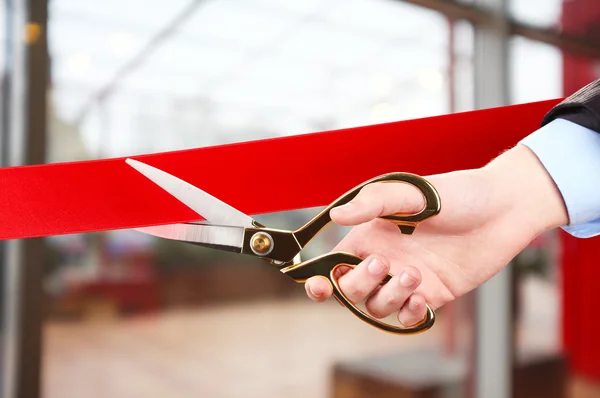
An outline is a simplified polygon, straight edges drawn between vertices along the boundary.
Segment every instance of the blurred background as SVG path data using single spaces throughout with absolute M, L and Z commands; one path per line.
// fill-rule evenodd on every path
M 0 161 L 3 166 L 105 158 L 198 147 L 409 119 L 563 97 L 600 76 L 600 2 L 593 0 L 379 0 L 118 0 L 5 0 L 0 3 L 1 130 Z M 476 292 L 439 311 L 437 326 L 426 334 L 405 338 L 384 334 L 356 320 L 334 302 L 316 305 L 306 298 L 303 289 L 271 268 L 247 258 L 151 238 L 131 231 L 114 231 L 0 243 L 2 290 L 2 359 L 0 377 L 4 397 L 146 397 L 477 398 L 579 398 L 600 396 L 599 344 L 593 334 L 600 327 L 593 317 L 598 240 L 576 241 L 557 230 L 532 243 L 495 282 L 502 289 Z M 320 208 L 262 215 L 256 219 L 278 229 L 300 226 Z M 348 230 L 331 226 L 307 248 L 307 257 L 332 249 Z M 493 355 L 496 344 L 505 355 Z

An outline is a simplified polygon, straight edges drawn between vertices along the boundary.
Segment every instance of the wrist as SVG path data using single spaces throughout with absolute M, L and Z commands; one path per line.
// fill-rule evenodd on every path
M 517 145 L 499 156 L 480 170 L 489 183 L 492 191 L 492 196 L 498 200 L 498 210 L 515 218 L 521 227 L 531 228 L 532 232 L 536 236 L 549 230 L 566 225 L 569 221 L 567 210 L 561 194 L 550 175 L 534 153 L 527 147 L 523 145 Z

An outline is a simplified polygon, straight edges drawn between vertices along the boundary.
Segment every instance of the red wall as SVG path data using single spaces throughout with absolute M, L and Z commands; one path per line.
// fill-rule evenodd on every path
M 576 239 L 562 232 L 563 311 L 563 343 L 571 361 L 573 372 L 600 381 L 600 319 L 596 313 L 596 308 L 600 307 L 600 238 Z M 563 0 L 562 28 L 567 33 L 588 36 L 600 42 L 600 0 Z M 564 96 L 569 95 L 583 86 L 600 77 L 600 62 L 563 54 Z

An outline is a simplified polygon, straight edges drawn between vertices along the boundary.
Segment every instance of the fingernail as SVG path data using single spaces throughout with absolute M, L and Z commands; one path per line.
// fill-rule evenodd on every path
M 376 259 L 374 259 L 369 263 L 368 268 L 369 272 L 374 275 L 379 275 L 385 272 L 385 267 L 382 262 Z
M 410 311 L 415 311 L 419 308 L 419 304 L 412 300 L 409 300 L 408 306 Z
M 316 292 L 312 286 L 309 286 L 309 289 L 312 295 L 318 298 L 319 297 L 323 294 L 319 292 Z
M 353 202 L 350 202 L 344 205 L 333 208 L 332 211 L 345 211 L 351 208 L 354 204 Z
M 405 272 L 403 272 L 400 277 L 400 281 L 403 286 L 408 287 L 414 284 L 416 280 L 416 279 L 412 277 Z

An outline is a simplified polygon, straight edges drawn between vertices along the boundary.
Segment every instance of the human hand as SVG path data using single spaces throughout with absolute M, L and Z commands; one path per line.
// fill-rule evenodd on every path
M 337 276 L 340 288 L 353 303 L 365 301 L 366 309 L 374 317 L 383 318 L 397 312 L 399 321 L 407 327 L 424 320 L 427 304 L 434 310 L 474 289 L 491 278 L 505 266 L 539 234 L 568 223 L 568 216 L 559 191 L 538 159 L 527 147 L 518 146 L 501 155 L 488 165 L 479 169 L 460 171 L 426 177 L 437 190 L 441 201 L 441 212 L 436 216 L 420 224 L 412 235 L 402 235 L 396 225 L 376 217 L 398 213 L 416 213 L 424 207 L 424 200 L 420 192 L 410 185 L 401 183 L 376 183 L 366 186 L 348 205 L 330 210 L 332 220 L 339 225 L 354 226 L 346 237 L 333 250 L 344 251 L 365 259 L 355 269 L 340 267 Z M 322 302 L 332 297 L 332 286 L 325 277 L 312 277 L 305 283 L 306 293 L 313 301 Z M 384 285 L 379 285 L 388 272 L 395 276 Z

